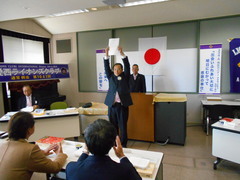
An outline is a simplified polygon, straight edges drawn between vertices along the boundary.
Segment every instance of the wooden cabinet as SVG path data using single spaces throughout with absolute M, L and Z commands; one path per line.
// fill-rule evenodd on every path
M 131 93 L 131 96 L 133 101 L 133 105 L 129 107 L 128 131 L 128 139 L 140 140 L 153 142 L 154 140 L 154 109 L 153 98 L 156 94 L 144 93 Z

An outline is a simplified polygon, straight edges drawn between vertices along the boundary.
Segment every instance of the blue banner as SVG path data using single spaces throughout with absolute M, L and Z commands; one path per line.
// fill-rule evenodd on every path
M 11 64 L 3 63 L 1 64 L 0 65 L 0 82 L 4 82 L 23 81 L 44 80 L 51 79 L 68 78 L 70 77 L 69 73 L 69 69 L 67 64 Z
M 238 38 L 231 40 L 229 49 L 230 57 L 230 92 L 235 93 L 240 93 L 240 39 Z

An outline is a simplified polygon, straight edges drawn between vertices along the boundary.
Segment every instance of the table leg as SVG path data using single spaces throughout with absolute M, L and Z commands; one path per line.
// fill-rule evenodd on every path
M 51 174 L 47 173 L 46 174 L 46 180 L 50 180 L 51 176 Z
M 222 159 L 217 157 L 217 159 L 218 160 L 214 161 L 213 168 L 215 170 L 217 170 L 217 166 L 221 161 Z
M 209 113 L 209 109 L 205 106 L 201 107 L 203 108 L 203 128 L 207 135 L 209 135 L 209 126 L 210 122 Z
M 206 130 L 208 136 L 209 134 L 209 125 L 210 121 L 209 123 L 209 117 L 207 115 L 206 120 L 207 125 L 206 123 Z

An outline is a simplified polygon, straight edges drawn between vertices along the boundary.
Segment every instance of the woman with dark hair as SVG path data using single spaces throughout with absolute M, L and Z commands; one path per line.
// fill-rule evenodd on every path
M 24 112 L 18 112 L 11 118 L 8 125 L 9 140 L 0 144 L 0 180 L 10 180 L 14 179 L 23 180 L 30 180 L 33 173 L 34 172 L 56 173 L 60 171 L 64 164 L 67 157 L 67 155 L 63 153 L 61 143 L 49 146 L 46 150 L 41 150 L 37 145 L 28 143 L 27 140 L 34 132 L 34 119 L 31 113 Z M 54 161 L 50 160 L 45 156 L 51 154 L 52 149 L 56 153 L 56 157 Z

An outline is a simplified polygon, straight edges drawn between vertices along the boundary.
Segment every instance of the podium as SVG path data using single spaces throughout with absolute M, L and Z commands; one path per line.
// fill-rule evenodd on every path
M 133 105 L 129 107 L 128 129 L 128 139 L 130 139 L 146 141 L 154 142 L 154 108 L 153 99 L 155 95 L 156 94 L 148 93 L 131 93 L 131 96 L 133 101 Z

